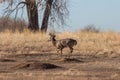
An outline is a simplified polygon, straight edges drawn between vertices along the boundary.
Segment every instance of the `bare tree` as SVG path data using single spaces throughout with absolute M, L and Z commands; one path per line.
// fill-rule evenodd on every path
M 17 17 L 18 13 L 18 12 L 21 8 L 22 11 L 21 16 L 23 15 L 23 11 L 25 8 L 26 5 L 28 20 L 28 29 L 35 31 L 38 31 L 39 29 L 38 13 L 38 11 L 42 11 L 44 13 L 43 15 L 42 24 L 40 29 L 42 32 L 46 32 L 48 28 L 48 25 L 51 24 L 55 25 L 58 24 L 58 25 L 63 24 L 61 25 L 65 24 L 65 21 L 63 21 L 67 18 L 66 17 L 68 14 L 69 13 L 67 8 L 66 5 L 67 7 L 66 3 L 67 5 L 67 0 L 0 0 L 1 4 L 2 2 L 6 2 L 7 1 L 8 3 L 8 7 L 7 7 L 5 12 L 7 16 L 8 14 L 8 16 L 11 15 L 14 11 L 15 13 L 15 18 Z M 40 10 L 37 9 L 41 8 L 40 9 Z M 41 12 L 40 14 L 42 14 Z
M 21 9 L 22 10 L 21 17 L 23 16 L 23 9 L 25 9 L 25 5 L 27 9 L 28 23 L 28 29 L 32 30 L 33 31 L 39 31 L 38 17 L 38 11 L 37 7 L 36 2 L 35 0 L 6 0 L 4 1 L 8 1 L 8 5 L 6 9 L 5 8 L 6 11 L 5 12 L 7 16 L 11 15 L 14 11 L 15 13 L 15 19 L 17 17 L 19 9 L 20 10 Z M 16 4 L 18 5 L 15 5 Z
M 29 26 L 28 24 L 28 29 L 35 31 L 39 31 L 38 17 L 38 11 L 37 7 L 36 2 L 35 0 L 25 0 L 27 3 L 26 7 L 27 5 L 27 11 Z
M 60 24 L 64 25 L 65 24 L 65 20 L 69 13 L 68 9 L 67 8 L 67 0 L 46 0 L 46 5 L 45 3 L 46 7 L 46 9 L 45 7 L 43 18 L 41 27 L 41 31 L 46 32 L 48 28 L 48 24 L 50 23 L 51 24 L 57 23 L 54 25 L 58 24 L 56 25 L 62 25 Z
M 49 17 L 51 9 L 51 7 L 53 0 L 46 0 L 46 7 L 44 12 L 44 16 L 42 22 L 41 30 L 42 32 L 46 32 L 47 30 Z

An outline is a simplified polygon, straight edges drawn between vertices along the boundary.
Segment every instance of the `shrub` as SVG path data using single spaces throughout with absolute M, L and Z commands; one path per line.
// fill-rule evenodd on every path
M 94 25 L 89 25 L 85 26 L 81 31 L 84 32 L 92 32 L 99 33 L 100 31 L 100 29 L 95 27 Z
M 27 22 L 26 24 L 25 20 L 17 19 L 15 20 L 11 18 L 5 17 L 1 17 L 0 20 L 0 32 L 2 32 L 6 30 L 11 30 L 9 31 L 15 32 L 16 30 L 21 32 L 25 30 L 24 29 L 28 28 L 25 26 L 27 26 Z

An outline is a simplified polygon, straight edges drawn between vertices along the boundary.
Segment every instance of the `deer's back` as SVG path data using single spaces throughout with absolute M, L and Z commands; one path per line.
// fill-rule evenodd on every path
M 57 41 L 57 47 L 59 48 L 63 47 L 61 48 L 68 47 L 72 47 L 77 44 L 77 41 L 73 39 L 69 38 L 65 39 L 62 39 Z

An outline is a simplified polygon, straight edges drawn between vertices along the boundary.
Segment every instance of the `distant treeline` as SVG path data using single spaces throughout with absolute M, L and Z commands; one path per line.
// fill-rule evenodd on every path
M 9 30 L 13 32 L 17 31 L 21 32 L 25 31 L 23 30 L 27 28 L 27 23 L 24 21 L 26 20 L 16 19 L 5 17 L 0 17 L 0 32 L 2 32 L 6 30 Z

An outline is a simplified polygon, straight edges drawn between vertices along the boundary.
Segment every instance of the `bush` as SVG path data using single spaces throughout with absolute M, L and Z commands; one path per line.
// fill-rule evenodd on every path
M 26 24 L 25 20 L 23 20 L 19 19 L 15 20 L 11 18 L 5 17 L 1 17 L 0 20 L 0 32 L 2 32 L 6 30 L 11 30 L 9 31 L 15 32 L 16 30 L 20 32 L 25 31 L 23 30 L 27 28 L 27 22 Z
M 95 27 L 94 25 L 89 25 L 85 26 L 81 31 L 84 32 L 92 32 L 99 33 L 100 31 L 100 29 Z

